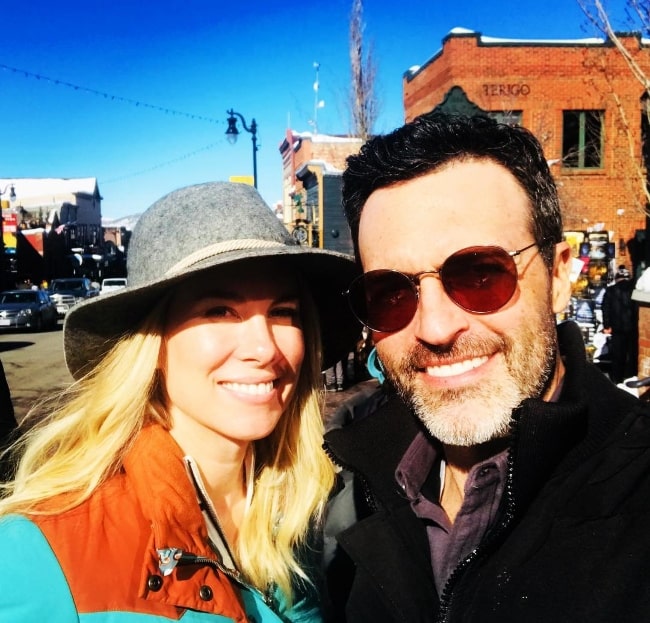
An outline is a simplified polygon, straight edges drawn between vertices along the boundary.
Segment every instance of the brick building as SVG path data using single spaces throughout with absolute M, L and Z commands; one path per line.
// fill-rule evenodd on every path
M 424 64 L 410 69 L 402 78 L 406 120 L 438 107 L 484 112 L 525 126 L 535 134 L 542 144 L 559 188 L 566 230 L 607 231 L 616 244 L 617 260 L 630 266 L 630 257 L 624 254 L 626 243 L 646 226 L 645 208 L 647 203 L 645 193 L 647 148 L 643 148 L 646 123 L 644 88 L 633 76 L 621 53 L 609 40 L 589 39 L 566 41 L 529 41 L 498 39 L 455 28 L 443 41 L 442 49 Z M 650 47 L 636 34 L 621 34 L 620 40 L 632 59 L 646 75 L 650 77 Z
M 574 289 L 572 316 L 586 327 L 585 338 L 589 340 L 598 323 L 598 297 L 618 264 L 623 264 L 634 270 L 637 278 L 650 263 L 650 248 L 647 193 L 650 144 L 648 95 L 621 52 L 610 40 L 598 39 L 526 41 L 493 38 L 462 29 L 455 29 L 443 40 L 442 49 L 421 66 L 410 68 L 403 77 L 403 95 L 406 121 L 435 108 L 471 114 L 482 112 L 506 121 L 520 124 L 532 131 L 541 142 L 559 190 L 567 238 L 572 244 L 575 256 L 586 263 Z M 617 37 L 631 61 L 643 75 L 650 77 L 650 43 L 635 33 L 618 33 Z M 640 296 L 639 375 L 650 376 L 650 296 L 645 300 Z M 594 322 L 578 316 L 590 313 L 594 313 Z
M 347 156 L 358 151 L 363 141 L 358 138 L 325 135 L 307 132 L 303 133 L 288 130 L 279 148 L 283 164 L 283 188 L 282 217 L 285 225 L 301 243 L 322 248 L 349 253 L 353 252 L 351 237 L 341 206 L 341 176 Z

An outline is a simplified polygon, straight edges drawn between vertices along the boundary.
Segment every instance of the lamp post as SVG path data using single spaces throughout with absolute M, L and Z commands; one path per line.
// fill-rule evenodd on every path
M 2 215 L 2 197 L 7 193 L 7 189 L 9 189 L 9 199 L 12 203 L 16 198 L 15 190 L 13 184 L 7 184 L 4 189 L 0 191 L 0 290 L 5 290 L 7 286 L 7 259 L 5 250 L 4 235 L 4 218 Z
M 258 150 L 257 141 L 257 125 L 255 120 L 253 117 L 250 128 L 248 127 L 244 118 L 241 114 L 232 109 L 227 111 L 228 116 L 228 127 L 226 131 L 227 139 L 231 144 L 235 144 L 237 140 L 239 133 L 237 126 L 237 116 L 240 119 L 244 129 L 248 132 L 252 134 L 253 154 L 253 173 L 254 187 L 257 188 L 257 159 L 256 154 Z

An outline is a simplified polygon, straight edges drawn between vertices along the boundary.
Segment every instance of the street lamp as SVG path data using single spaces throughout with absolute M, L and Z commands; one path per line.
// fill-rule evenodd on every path
M 2 215 L 2 197 L 7 193 L 7 189 L 9 189 L 9 198 L 10 202 L 15 201 L 16 197 L 14 186 L 13 184 L 7 184 L 4 189 L 0 191 L 0 290 L 6 289 L 7 285 L 7 280 L 6 276 L 7 270 L 7 260 L 5 251 L 4 234 L 4 218 Z
M 244 118 L 241 114 L 231 109 L 227 111 L 228 116 L 228 127 L 226 131 L 227 139 L 231 144 L 235 144 L 237 140 L 239 133 L 237 126 L 237 121 L 236 117 L 239 117 L 244 128 L 248 132 L 252 134 L 253 154 L 253 171 L 254 187 L 257 188 L 257 159 L 256 154 L 258 149 L 257 144 L 257 125 L 255 120 L 253 117 L 250 128 L 248 127 Z

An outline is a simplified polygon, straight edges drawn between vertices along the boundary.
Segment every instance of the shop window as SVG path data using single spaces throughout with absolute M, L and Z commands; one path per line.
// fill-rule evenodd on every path
M 602 167 L 603 126 L 604 112 L 596 110 L 572 111 L 563 111 L 563 158 L 562 162 L 563 166 L 569 168 L 590 169 Z

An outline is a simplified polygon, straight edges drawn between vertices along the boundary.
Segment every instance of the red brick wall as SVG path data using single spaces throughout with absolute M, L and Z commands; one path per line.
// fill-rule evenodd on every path
M 645 303 L 639 303 L 639 346 L 638 375 L 640 378 L 650 376 L 650 305 Z
M 348 156 L 352 154 L 358 153 L 362 143 L 360 139 L 348 139 L 339 141 L 335 136 L 330 139 L 326 137 L 317 137 L 314 139 L 307 139 L 302 141 L 301 147 L 296 153 L 296 170 L 305 163 L 311 160 L 318 160 L 326 162 L 329 166 L 342 171 L 346 165 L 345 161 Z
M 291 229 L 296 219 L 311 218 L 307 214 L 297 212 L 296 196 L 301 196 L 301 200 L 305 200 L 302 181 L 296 178 L 296 174 L 307 165 L 314 164 L 309 170 L 317 170 L 321 171 L 325 168 L 341 171 L 345 168 L 347 156 L 358 152 L 363 142 L 362 139 L 336 136 L 307 134 L 303 135 L 294 134 L 291 130 L 287 130 L 285 140 L 281 143 L 280 148 L 283 164 L 283 203 L 282 210 L 284 223 Z
M 449 35 L 443 42 L 443 50 L 419 70 L 403 79 L 403 95 L 406 119 L 410 120 L 440 104 L 453 85 L 462 87 L 470 101 L 487 111 L 522 111 L 522 125 L 531 130 L 543 145 L 547 159 L 558 162 L 550 167 L 558 183 L 563 206 L 565 229 L 588 230 L 603 222 L 605 230 L 612 231 L 614 240 L 632 238 L 636 230 L 645 228 L 645 199 L 642 189 L 644 171 L 640 169 L 640 99 L 644 90 L 631 73 L 621 54 L 611 45 L 590 45 L 575 43 L 533 44 L 480 41 L 478 33 Z M 577 170 L 562 167 L 562 112 L 570 110 L 605 109 L 605 135 L 604 168 L 597 170 Z M 638 38 L 628 36 L 621 39 L 639 66 L 650 77 L 650 48 L 640 45 Z

